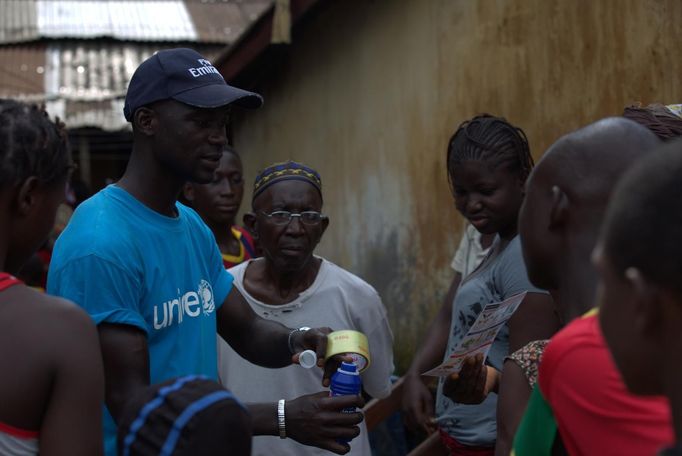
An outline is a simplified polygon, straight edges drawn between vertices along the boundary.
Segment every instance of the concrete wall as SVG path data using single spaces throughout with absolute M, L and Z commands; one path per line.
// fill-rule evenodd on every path
M 317 252 L 368 280 L 382 295 L 394 329 L 398 370 L 403 372 L 432 315 L 440 304 L 453 273 L 448 266 L 463 226 L 448 190 L 444 161 L 447 140 L 461 121 L 481 111 L 501 115 L 525 129 L 536 158 L 560 135 L 603 116 L 619 114 L 624 106 L 633 102 L 682 102 L 682 26 L 682 2 L 675 0 L 457 0 L 327 1 L 319 14 L 296 33 L 289 57 L 261 89 L 267 104 L 257 112 L 237 113 L 234 126 L 235 145 L 242 153 L 249 183 L 260 167 L 292 157 L 319 169 L 323 179 L 326 211 L 332 222 Z

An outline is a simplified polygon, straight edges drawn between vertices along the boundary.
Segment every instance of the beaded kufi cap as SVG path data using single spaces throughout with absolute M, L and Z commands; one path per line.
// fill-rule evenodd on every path
M 275 183 L 287 180 L 298 180 L 306 182 L 312 185 L 321 194 L 321 178 L 319 173 L 315 170 L 303 164 L 292 161 L 280 163 L 272 165 L 259 172 L 255 180 L 253 194 L 253 200 L 269 187 Z

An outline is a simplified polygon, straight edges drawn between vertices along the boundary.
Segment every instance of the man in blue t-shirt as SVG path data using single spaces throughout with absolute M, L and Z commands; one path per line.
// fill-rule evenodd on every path
M 232 287 L 232 276 L 225 271 L 214 237 L 195 212 L 175 201 L 185 181 L 204 183 L 211 182 L 226 143 L 226 126 L 229 104 L 255 109 L 263 103 L 259 95 L 229 86 L 210 62 L 191 49 L 173 49 L 158 52 L 140 65 L 130 81 L 124 108 L 125 118 L 132 123 L 134 143 L 129 163 L 122 179 L 81 204 L 55 246 L 48 281 L 48 292 L 74 301 L 88 312 L 98 326 L 106 379 L 106 405 L 104 414 L 105 448 L 107 455 L 116 455 L 116 422 L 127 399 L 145 386 L 181 376 L 197 373 L 217 380 L 216 330 L 243 358 L 266 367 L 276 368 L 290 365 L 294 354 L 308 347 L 317 351 L 319 360 L 324 357 L 328 329 L 289 328 L 256 316 L 237 289 Z M 327 391 L 275 404 L 249 404 L 255 434 L 278 435 L 342 454 L 348 447 L 336 440 L 357 436 L 362 414 L 342 414 L 340 409 L 364 405 L 359 397 L 329 398 Z M 327 363 L 323 385 L 327 386 L 334 363 Z

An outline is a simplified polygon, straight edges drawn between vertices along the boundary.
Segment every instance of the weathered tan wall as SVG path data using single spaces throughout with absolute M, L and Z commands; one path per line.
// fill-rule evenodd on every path
M 262 89 L 266 102 L 262 110 L 238 115 L 234 127 L 236 147 L 242 152 L 249 181 L 264 164 L 292 158 L 318 168 L 323 178 L 326 211 L 332 221 L 318 252 L 363 277 L 377 288 L 387 306 L 394 331 L 399 369 L 404 369 L 428 322 L 441 301 L 452 274 L 448 266 L 462 227 L 449 194 L 444 164 L 445 145 L 454 128 L 466 118 L 483 111 L 506 117 L 526 130 L 536 158 L 557 136 L 601 117 L 621 113 L 623 106 L 635 101 L 682 102 L 682 26 L 682 3 L 678 0 L 473 0 L 355 1 L 329 1 L 319 16 L 304 26 L 292 45 L 289 59 Z

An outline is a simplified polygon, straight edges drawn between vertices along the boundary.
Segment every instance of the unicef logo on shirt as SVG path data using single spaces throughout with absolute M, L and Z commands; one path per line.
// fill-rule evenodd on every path
M 171 298 L 159 305 L 154 306 L 153 311 L 153 325 L 155 330 L 160 330 L 171 326 L 174 324 L 182 324 L 186 318 L 195 318 L 201 315 L 208 316 L 215 311 L 215 305 L 212 287 L 210 283 L 205 280 L 201 280 L 196 291 L 181 292 L 180 288 L 177 291 L 177 297 Z
M 199 285 L 198 293 L 202 301 L 203 307 L 203 314 L 208 315 L 215 311 L 215 306 L 213 292 L 211 285 L 206 280 L 202 280 Z

